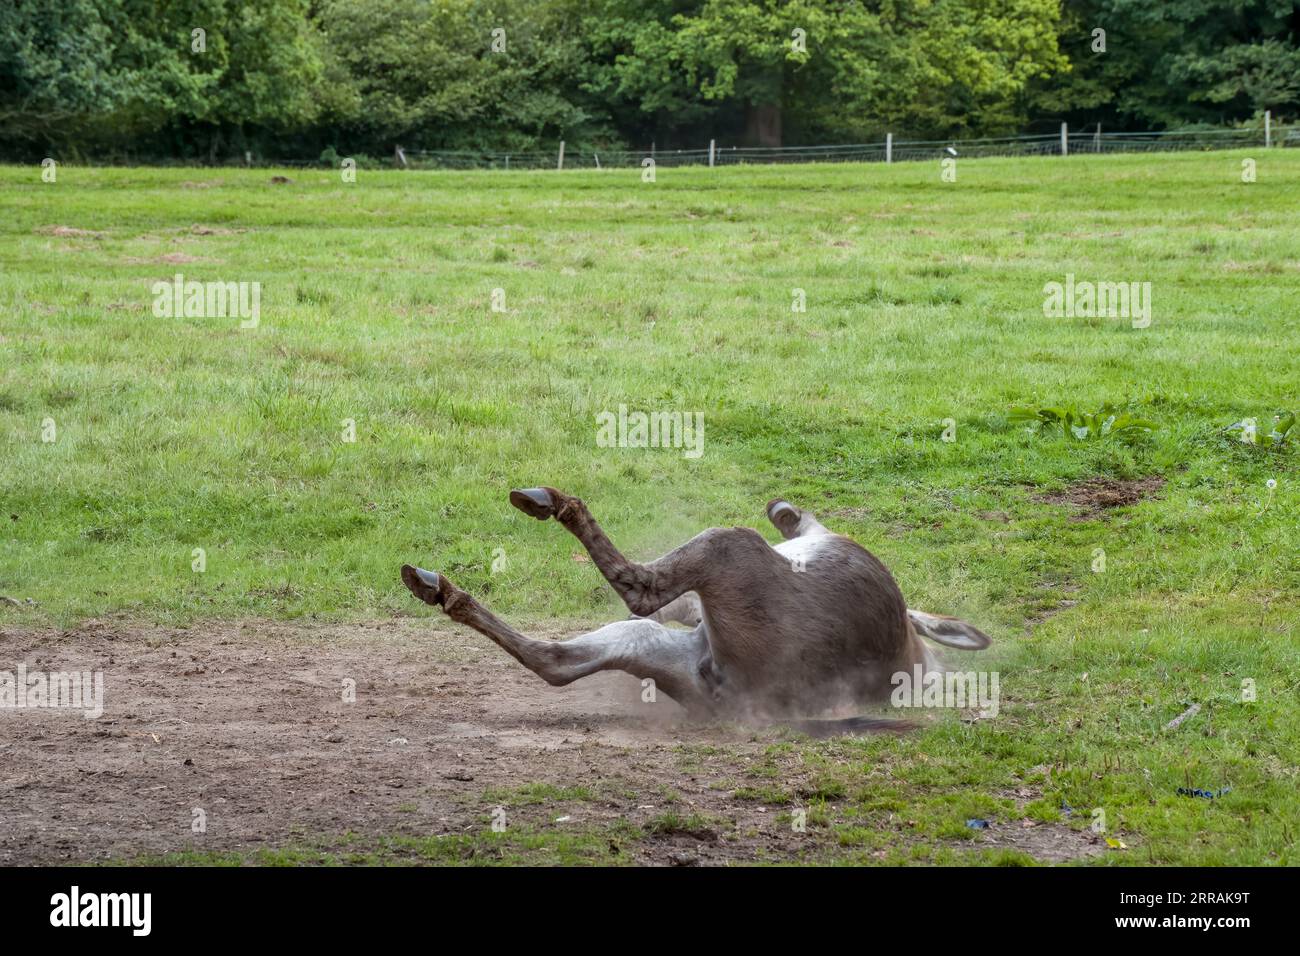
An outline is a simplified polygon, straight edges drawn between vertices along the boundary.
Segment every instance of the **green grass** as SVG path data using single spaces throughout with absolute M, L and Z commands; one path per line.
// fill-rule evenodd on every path
M 631 861 L 620 856 L 622 832 L 614 829 L 615 836 L 599 831 L 555 832 L 520 827 L 496 834 L 485 827 L 483 832 L 420 837 L 392 836 L 365 841 L 346 834 L 342 839 L 300 843 L 285 847 L 244 851 L 189 850 L 126 860 L 131 865 L 175 866 L 278 866 L 525 865 L 538 866 L 619 865 Z
M 526 806 L 546 804 L 559 801 L 568 802 L 584 802 L 596 799 L 590 787 L 583 786 L 561 787 L 544 783 L 529 783 L 516 788 L 489 788 L 482 793 L 482 802 L 504 806 Z
M 583 496 L 616 542 L 635 557 L 653 556 L 709 525 L 763 525 L 763 503 L 784 494 L 879 554 L 914 606 L 968 617 L 996 637 L 1004 713 L 973 727 L 947 722 L 916 738 L 792 744 L 800 757 L 824 757 L 810 786 L 851 836 L 891 826 L 867 781 L 882 761 L 903 786 L 896 799 L 933 840 L 966 838 L 961 815 L 1013 816 L 998 794 L 1029 782 L 1043 811 L 1100 807 L 1133 848 L 1104 862 L 1252 863 L 1297 861 L 1300 515 L 1295 446 L 1253 448 L 1222 435 L 1229 423 L 1300 407 L 1296 358 L 1300 288 L 1300 152 L 1256 152 L 962 161 L 957 184 L 941 183 L 937 164 L 661 171 L 654 185 L 630 171 L 492 174 L 362 172 L 353 186 L 326 172 L 291 172 L 292 185 L 269 186 L 270 171 L 60 168 L 58 184 L 42 184 L 38 168 L 0 168 L 0 436 L 0 592 L 37 607 L 0 606 L 0 623 L 65 623 L 114 612 L 168 622 L 249 616 L 355 619 L 435 613 L 414 604 L 396 577 L 406 560 L 437 568 L 508 618 L 602 620 L 624 613 L 575 543 L 507 506 L 510 487 L 546 483 Z M 153 317 L 151 285 L 180 271 L 187 279 L 261 282 L 261 326 L 242 330 L 237 319 Z M 704 454 L 597 447 L 595 414 L 619 408 L 703 412 Z M 1154 321 L 1044 317 L 1044 285 L 1070 273 L 1080 280 L 1151 282 Z M 1074 442 L 1028 433 L 1006 419 L 1013 406 L 1097 408 L 1110 401 L 1160 425 L 1153 434 Z M 1036 497 L 1087 477 L 1135 478 L 1159 473 L 1169 482 L 1157 497 L 1088 521 Z M 744 798 L 807 800 L 758 775 Z M 1175 796 L 1186 785 L 1234 790 L 1214 803 Z M 1172 733 L 1161 728 L 1194 700 L 1204 711 Z M 1259 160 L 1259 182 L 1239 182 L 1245 155 Z M 101 238 L 51 235 L 52 225 L 102 232 Z M 505 289 L 507 313 L 490 311 L 492 289 Z M 792 289 L 806 291 L 807 312 L 791 312 Z M 193 548 L 206 550 L 206 572 L 191 571 Z M 1257 701 L 1240 701 L 1244 678 L 1256 681 Z M 341 441 L 345 418 L 356 421 L 356 443 Z M 1090 570 L 1097 547 L 1108 556 L 1104 574 Z M 956 421 L 956 442 L 941 441 L 945 418 Z M 58 440 L 42 442 L 43 420 L 54 420 Z

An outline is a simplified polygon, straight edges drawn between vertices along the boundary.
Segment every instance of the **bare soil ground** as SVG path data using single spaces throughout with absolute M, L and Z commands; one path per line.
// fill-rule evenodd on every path
M 795 840 L 779 809 L 735 797 L 745 771 L 783 732 L 734 726 L 689 726 L 677 705 L 664 698 L 645 704 L 638 681 L 624 674 L 601 674 L 566 688 L 551 688 L 476 635 L 424 621 L 401 620 L 364 625 L 312 625 L 263 622 L 207 623 L 188 629 L 149 627 L 114 621 L 90 621 L 70 631 L 0 628 L 0 670 L 103 670 L 106 712 L 94 721 L 67 710 L 0 710 L 0 864 L 122 862 L 192 851 L 250 852 L 350 834 L 361 845 L 395 835 L 425 836 L 483 831 L 496 802 L 506 803 L 509 825 L 597 829 L 623 823 L 642 828 L 666 812 L 714 821 L 707 826 L 648 833 L 630 844 L 631 862 L 672 865 L 820 859 L 835 846 L 832 832 L 811 828 Z M 1066 828 L 1043 826 L 1021 832 L 989 833 L 984 843 L 1020 849 L 1047 863 L 1099 853 L 1091 837 Z M 534 784 L 583 788 L 589 793 L 570 802 L 511 800 L 509 795 Z M 784 784 L 798 783 L 798 752 L 782 768 Z M 192 832 L 195 808 L 206 814 L 206 833 Z M 344 701 L 348 681 L 355 681 L 355 702 Z
M 1111 509 L 1133 505 L 1144 499 L 1157 496 L 1166 483 L 1166 479 L 1158 474 L 1139 479 L 1126 480 L 1103 477 L 1089 478 L 1053 493 L 1040 495 L 1036 500 L 1055 504 L 1070 505 L 1077 509 L 1075 520 L 1087 520 L 1103 516 Z

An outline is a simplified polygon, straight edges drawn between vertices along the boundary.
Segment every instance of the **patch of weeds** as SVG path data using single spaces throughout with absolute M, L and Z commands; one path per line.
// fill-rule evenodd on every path
M 961 304 L 963 300 L 963 295 L 960 289 L 947 283 L 941 283 L 929 292 L 926 298 L 928 304 L 937 306 Z
M 1081 412 L 1073 405 L 1034 408 L 1030 407 L 1015 407 L 1008 414 L 1008 421 L 1014 423 L 1027 423 L 1041 433 L 1059 433 L 1060 437 L 1081 441 L 1102 439 L 1113 436 L 1143 434 L 1156 430 L 1159 426 L 1152 421 L 1136 417 L 1110 403 L 1105 403 L 1098 411 L 1089 413 Z
M 789 803 L 791 799 L 790 795 L 780 788 L 775 786 L 760 786 L 756 787 L 740 787 L 734 791 L 734 795 L 737 799 L 771 805 L 781 805 Z
M 807 799 L 814 800 L 831 801 L 844 799 L 847 795 L 847 787 L 842 779 L 825 775 L 818 775 L 807 785 L 799 789 L 799 795 Z
M 643 833 L 647 835 L 668 836 L 680 834 L 689 836 L 702 841 L 715 841 L 718 837 L 717 822 L 699 813 L 692 813 L 685 815 L 670 810 L 656 816 L 642 826 Z
M 1275 415 L 1272 429 L 1266 433 L 1259 429 L 1256 419 L 1247 418 L 1226 427 L 1223 432 L 1235 435 L 1235 439 L 1244 444 L 1272 448 L 1283 445 L 1296 422 L 1296 412 L 1286 412 L 1288 413 Z
M 512 806 L 538 805 L 547 802 L 576 801 L 593 801 L 595 797 L 591 790 L 584 786 L 565 787 L 543 782 L 533 782 L 514 788 L 488 788 L 483 791 L 482 798 L 485 802 L 495 805 Z

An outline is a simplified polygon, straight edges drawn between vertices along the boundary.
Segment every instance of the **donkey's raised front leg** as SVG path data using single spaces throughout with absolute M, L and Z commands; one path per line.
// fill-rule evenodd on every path
M 406 565 L 401 570 L 402 580 L 415 596 L 426 603 L 442 607 L 449 617 L 486 635 L 526 667 L 554 686 L 560 686 L 602 670 L 621 670 L 641 679 L 653 679 L 656 688 L 683 706 L 694 718 L 711 715 L 715 701 L 714 688 L 709 684 L 708 643 L 701 631 L 672 631 L 653 621 L 640 619 L 616 622 L 590 633 L 565 641 L 546 641 L 531 639 L 515 631 L 440 574 Z
M 703 532 L 680 547 L 652 562 L 641 564 L 630 561 L 614 546 L 581 500 L 548 487 L 511 491 L 511 504 L 540 521 L 552 516 L 581 541 L 596 565 L 633 614 L 648 617 L 688 591 L 697 591 L 707 608 L 710 594 L 733 586 L 736 578 L 728 569 L 745 568 L 758 572 L 777 557 L 761 535 L 749 528 L 714 528 Z

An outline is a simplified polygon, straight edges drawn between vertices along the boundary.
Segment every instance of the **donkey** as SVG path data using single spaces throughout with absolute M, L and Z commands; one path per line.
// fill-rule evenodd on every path
M 548 683 L 559 686 L 603 670 L 621 670 L 654 682 L 654 687 L 682 705 L 691 719 L 776 719 L 815 734 L 907 729 L 909 721 L 862 717 L 840 720 L 801 719 L 830 709 L 888 698 L 896 673 L 943 672 L 943 663 L 921 636 L 955 649 L 980 650 L 992 643 L 986 635 L 962 620 L 909 609 L 897 584 L 881 562 L 853 540 L 828 530 L 810 513 L 778 498 L 767 505 L 767 516 L 786 540 L 773 546 L 751 527 L 713 528 L 647 565 L 629 561 L 611 542 L 582 501 L 548 486 L 510 492 L 510 504 L 537 520 L 555 519 L 578 539 L 634 616 L 565 641 L 537 641 L 515 631 L 441 574 L 404 564 L 400 576 L 414 596 L 488 637 Z

